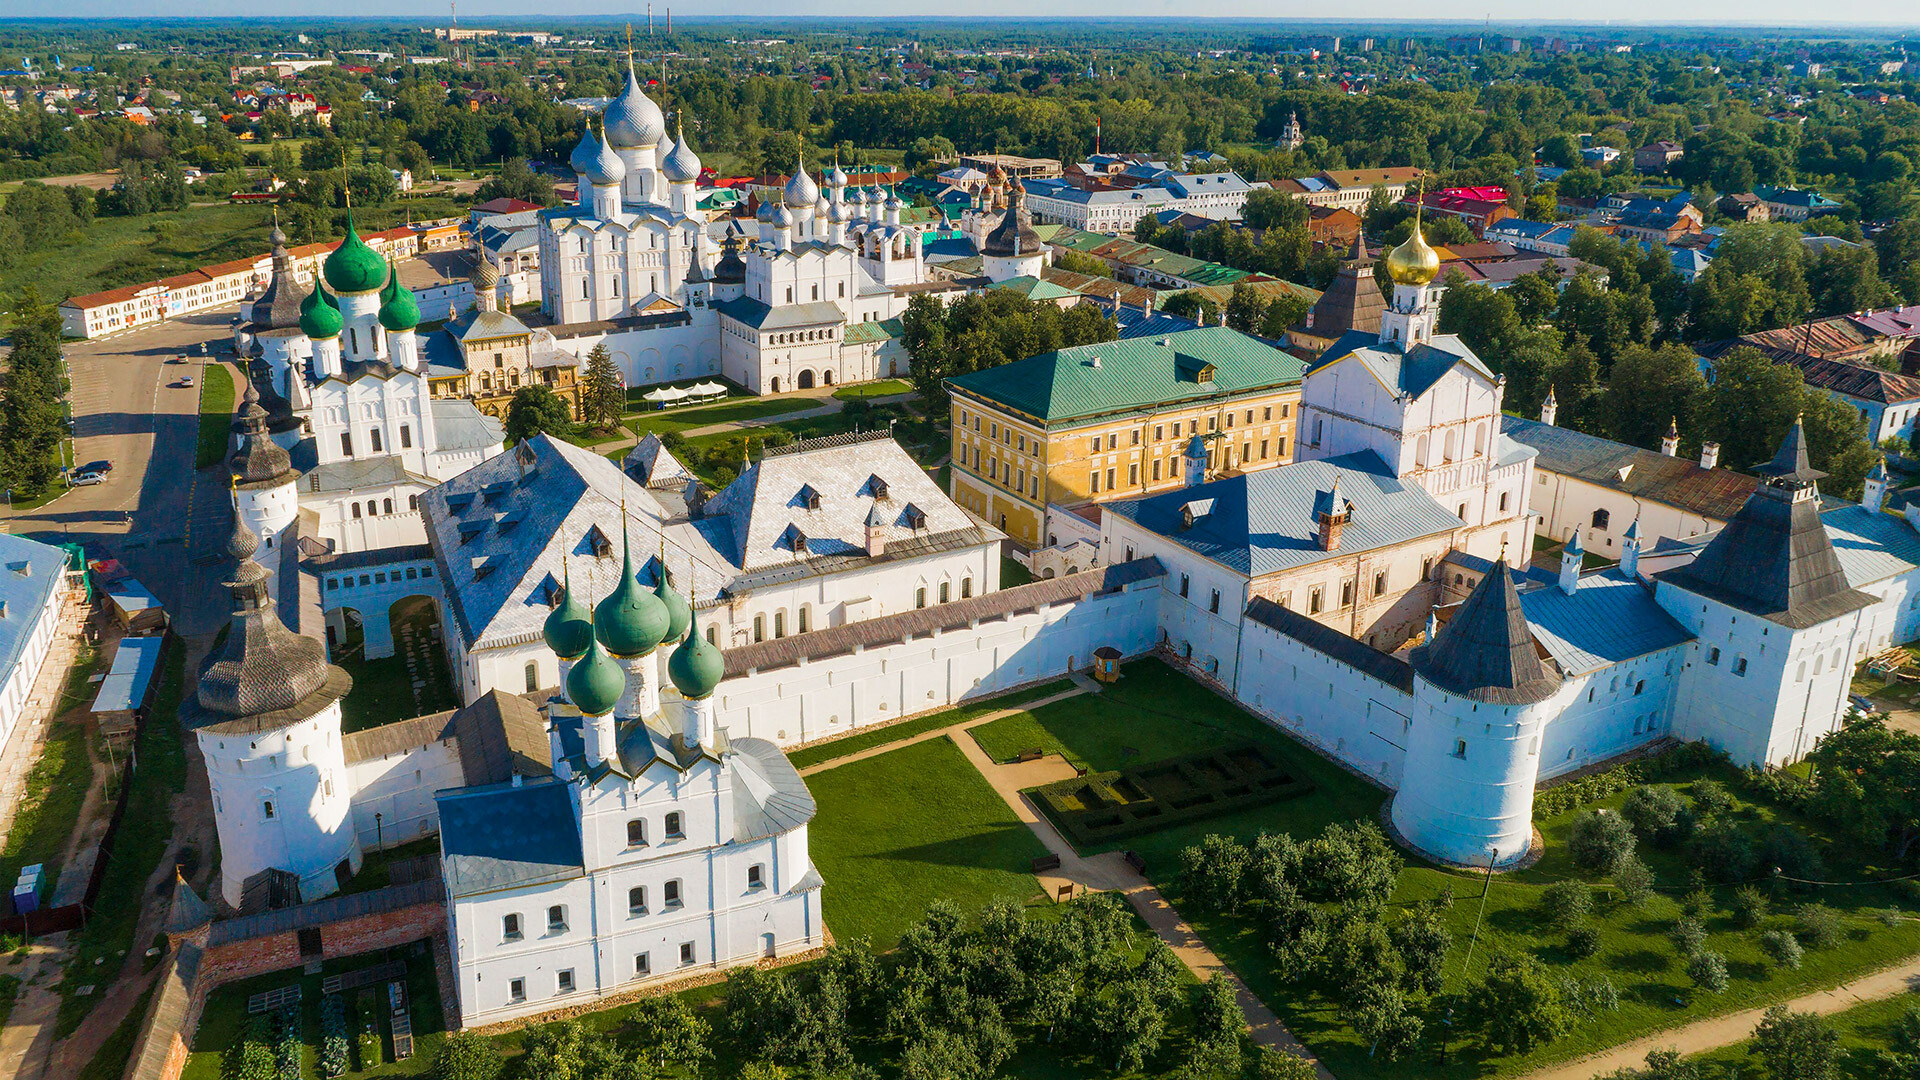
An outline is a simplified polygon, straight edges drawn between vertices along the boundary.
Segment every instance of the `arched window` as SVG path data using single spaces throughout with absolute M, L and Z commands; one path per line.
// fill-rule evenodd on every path
M 351 504 L 351 515 L 353 519 L 358 519 L 362 517 L 362 511 L 359 504 L 356 502 Z
M 1474 444 L 1474 456 L 1478 457 L 1483 455 L 1486 450 L 1486 442 L 1487 428 L 1485 424 L 1476 425 Z
M 530 661 L 525 665 L 524 673 L 525 681 L 525 688 L 527 692 L 536 692 L 539 688 L 539 679 L 538 666 L 536 662 Z
M 645 823 L 644 819 L 635 818 L 628 821 L 626 826 L 628 847 L 634 847 L 643 846 L 647 843 Z
M 1610 515 L 1607 509 L 1602 508 L 1594 510 L 1591 516 L 1591 526 L 1596 529 L 1607 529 L 1609 526 Z
M 1417 437 L 1415 453 L 1415 467 L 1425 467 L 1428 463 L 1429 440 L 1427 435 L 1423 434 Z
M 1454 430 L 1450 429 L 1444 433 L 1443 452 L 1443 461 L 1450 462 L 1456 458 L 1456 434 Z
M 385 514 L 391 514 L 394 512 L 391 498 L 386 498 L 382 500 L 383 508 L 382 512 Z

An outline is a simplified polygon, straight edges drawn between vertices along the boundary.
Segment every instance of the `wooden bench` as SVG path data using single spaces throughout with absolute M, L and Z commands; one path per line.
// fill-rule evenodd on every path
M 1144 876 L 1146 867 L 1145 860 L 1137 851 L 1128 850 L 1123 853 L 1123 860 L 1137 872 Z
M 1061 856 L 1052 853 L 1033 859 L 1031 865 L 1032 872 L 1036 874 L 1057 869 L 1061 866 L 1062 862 Z
M 390 1009 L 390 1019 L 395 1061 L 404 1061 L 411 1057 L 414 1049 L 410 1017 L 407 1004 L 404 982 L 394 981 L 387 984 Z
M 1046 754 L 1042 748 L 1035 747 L 1021 750 L 1012 761 L 1017 764 L 1032 762 L 1040 759 Z

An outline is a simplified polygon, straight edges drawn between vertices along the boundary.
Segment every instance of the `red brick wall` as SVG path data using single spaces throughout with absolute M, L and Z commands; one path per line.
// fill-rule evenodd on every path
M 350 956 L 445 934 L 446 910 L 442 904 L 432 902 L 346 920 L 321 926 L 323 956 L 327 959 Z M 200 966 L 196 990 L 203 994 L 220 984 L 302 965 L 296 932 L 286 932 L 210 947 Z

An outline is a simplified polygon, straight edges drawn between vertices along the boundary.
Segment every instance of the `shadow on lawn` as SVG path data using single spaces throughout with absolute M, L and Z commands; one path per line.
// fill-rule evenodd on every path
M 1047 853 L 1024 824 L 991 826 L 969 834 L 932 843 L 867 853 L 856 857 L 863 860 L 880 860 L 976 869 L 991 869 L 1019 873 L 1031 873 L 1031 860 Z M 1014 855 L 1015 850 L 1031 853 Z

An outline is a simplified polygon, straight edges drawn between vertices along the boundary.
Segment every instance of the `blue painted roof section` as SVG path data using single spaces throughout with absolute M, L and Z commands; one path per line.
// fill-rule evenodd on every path
M 1539 238 L 1559 227 L 1556 223 L 1542 222 L 1525 219 L 1513 218 L 1500 221 L 1486 230 L 1487 233 L 1497 235 L 1510 235 L 1523 238 Z
M 1457 364 L 1465 363 L 1491 382 L 1497 378 L 1467 345 L 1455 335 L 1436 334 L 1426 343 L 1417 344 L 1411 351 L 1403 351 L 1399 343 L 1385 341 L 1375 333 L 1353 330 L 1344 335 L 1308 368 L 1307 375 L 1350 356 L 1360 359 L 1384 384 L 1414 398 L 1420 397 Z
M 165 637 L 125 637 L 119 642 L 111 668 L 103 679 L 90 711 L 95 713 L 134 710 L 144 702 L 148 688 L 157 669 Z
M 0 534 L 0 604 L 4 604 L 4 617 L 0 617 L 0 666 L 0 672 L 12 672 L 19 663 L 52 591 L 57 587 L 68 557 L 62 549 L 11 534 Z
M 436 797 L 440 819 L 443 874 L 449 896 L 456 897 L 569 879 L 584 874 L 581 839 L 567 783 L 555 780 L 442 791 Z
M 1823 513 L 1822 519 L 1849 585 L 1856 589 L 1909 571 L 1920 565 L 1920 535 L 1906 519 L 1883 513 L 1875 513 L 1857 504 Z
M 1652 589 L 1643 582 L 1625 575 L 1616 568 L 1581 576 L 1572 595 L 1555 586 L 1545 586 L 1520 592 L 1520 602 L 1534 636 L 1567 674 L 1582 674 L 1687 642 L 1693 637 L 1654 601 Z
M 1144 312 L 1136 308 L 1122 307 L 1113 315 L 1118 329 L 1118 338 L 1125 339 L 1156 336 L 1194 329 L 1200 324 L 1193 320 L 1158 312 Z
M 1328 459 L 1293 463 L 1144 498 L 1106 503 L 1105 507 L 1242 574 L 1259 576 L 1454 531 L 1461 519 L 1442 508 L 1423 488 L 1398 480 L 1373 450 Z M 1337 475 L 1341 493 L 1353 509 L 1337 550 L 1327 552 L 1319 546 L 1313 512 L 1316 499 L 1332 488 Z M 1211 500 L 1211 509 L 1190 528 L 1184 526 L 1182 508 L 1191 502 Z

